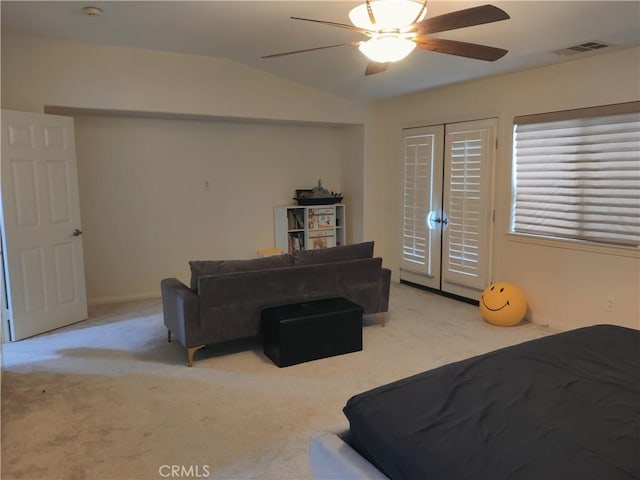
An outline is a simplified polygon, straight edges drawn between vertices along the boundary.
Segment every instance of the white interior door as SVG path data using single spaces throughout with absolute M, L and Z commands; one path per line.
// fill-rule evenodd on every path
M 404 130 L 403 148 L 404 166 L 403 226 L 402 253 L 400 279 L 474 300 L 478 300 L 489 279 L 492 212 L 491 191 L 497 119 L 476 121 Z
M 73 120 L 69 117 L 2 110 L 2 148 L 1 167 L 3 236 L 10 340 L 18 340 L 86 319 L 87 314 L 77 172 Z

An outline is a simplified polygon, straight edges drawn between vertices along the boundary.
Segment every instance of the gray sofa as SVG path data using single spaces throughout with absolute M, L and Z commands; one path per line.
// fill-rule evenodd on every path
M 191 366 L 195 352 L 206 345 L 260 335 L 261 311 L 267 307 L 331 297 L 344 297 L 362 306 L 365 314 L 387 312 L 391 271 L 382 267 L 382 258 L 373 258 L 373 241 L 357 244 L 318 250 L 303 250 L 283 255 L 245 260 L 213 261 L 191 261 L 191 282 L 189 287 L 175 278 L 162 279 L 161 285 L 164 319 L 170 342 L 173 335 L 187 350 L 187 364 Z

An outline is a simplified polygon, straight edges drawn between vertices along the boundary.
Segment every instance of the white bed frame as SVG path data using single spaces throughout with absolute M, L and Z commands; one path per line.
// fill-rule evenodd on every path
M 343 439 L 347 437 L 348 432 L 336 433 L 323 431 L 313 434 L 309 446 L 309 460 L 313 478 L 315 480 L 337 479 L 342 480 L 389 480 L 389 478 L 364 458 Z

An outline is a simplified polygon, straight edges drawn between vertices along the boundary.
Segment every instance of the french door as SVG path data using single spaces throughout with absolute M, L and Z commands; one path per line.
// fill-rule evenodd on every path
M 492 175 L 495 156 L 497 119 L 488 119 L 469 122 L 407 129 L 403 131 L 403 160 L 404 164 L 402 254 L 400 279 L 477 301 L 489 281 L 492 225 Z

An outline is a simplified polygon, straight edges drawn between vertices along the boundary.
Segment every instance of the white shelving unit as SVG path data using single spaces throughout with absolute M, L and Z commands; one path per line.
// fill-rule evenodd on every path
M 280 206 L 274 207 L 275 228 L 275 247 L 279 248 L 285 252 L 290 252 L 297 250 L 325 248 L 346 244 L 345 221 L 345 206 L 341 203 L 331 205 L 291 206 Z

